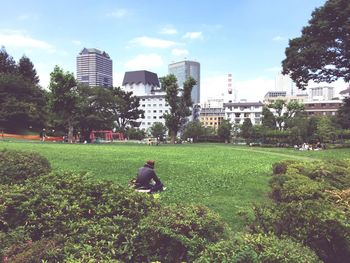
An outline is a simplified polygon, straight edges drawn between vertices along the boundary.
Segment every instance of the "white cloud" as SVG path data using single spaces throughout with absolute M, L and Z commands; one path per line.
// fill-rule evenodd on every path
M 130 41 L 133 44 L 135 44 L 147 47 L 158 48 L 168 48 L 178 44 L 177 43 L 173 41 L 166 40 L 160 39 L 143 36 L 141 37 L 137 37 Z
M 5 32 L 0 32 L 0 45 L 15 47 L 26 48 L 40 49 L 43 50 L 50 52 L 54 52 L 56 51 L 54 47 L 46 41 L 35 39 L 29 36 L 25 35 L 21 32 L 17 31 L 10 31 L 6 30 Z
M 186 49 L 182 49 L 174 48 L 174 50 L 173 48 L 171 52 L 172 54 L 172 55 L 180 57 L 187 56 L 189 53 L 190 52 Z
M 167 26 L 166 26 L 158 33 L 168 35 L 173 35 L 177 34 L 177 31 L 173 26 L 169 25 Z
M 129 70 L 151 70 L 155 68 L 158 68 L 164 65 L 164 63 L 162 59 L 162 57 L 157 54 L 151 54 L 145 55 L 147 54 L 141 54 L 132 59 L 126 63 L 124 65 L 125 68 Z
M 192 39 L 201 39 L 203 38 L 202 33 L 203 32 L 187 32 L 183 37 L 183 38 Z
M 113 12 L 107 13 L 107 17 L 112 17 L 120 19 L 125 17 L 131 14 L 130 13 L 127 9 L 126 9 L 123 8 L 115 10 Z
M 274 36 L 272 40 L 278 42 L 286 41 L 288 39 L 285 37 L 279 36 L 275 36 L 275 38 Z
M 72 40 L 72 42 L 73 44 L 78 46 L 82 45 L 81 41 L 77 40 Z

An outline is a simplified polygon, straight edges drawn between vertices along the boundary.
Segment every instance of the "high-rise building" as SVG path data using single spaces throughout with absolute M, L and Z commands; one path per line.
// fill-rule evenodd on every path
M 107 53 L 94 48 L 84 48 L 77 57 L 77 78 L 78 82 L 91 86 L 111 87 L 113 86 L 112 67 L 112 61 Z
M 178 83 L 179 87 L 183 87 L 183 83 L 190 77 L 192 77 L 195 81 L 196 79 L 196 84 L 193 88 L 191 93 L 191 97 L 194 104 L 199 104 L 200 102 L 200 63 L 193 61 L 180 61 L 182 62 L 178 62 L 170 64 L 169 63 L 168 70 L 169 74 L 173 74 L 176 76 Z

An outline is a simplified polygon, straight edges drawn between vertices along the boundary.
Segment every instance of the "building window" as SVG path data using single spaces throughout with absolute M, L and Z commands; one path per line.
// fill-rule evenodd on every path
M 153 104 L 153 107 L 156 107 L 157 105 L 158 104 Z
M 147 119 L 151 119 L 151 116 L 147 116 Z
M 151 125 L 151 122 L 146 123 L 149 125 Z
M 170 105 L 166 103 L 165 105 L 166 107 Z
M 145 101 L 145 99 L 142 99 L 142 101 Z
M 151 104 L 147 104 L 148 107 L 151 107 Z
M 82 76 L 81 79 L 83 81 L 89 81 L 89 76 Z
M 158 116 L 153 116 L 153 119 L 156 119 L 157 117 Z
M 261 117 L 261 114 L 259 113 L 255 113 L 255 117 Z
M 158 105 L 161 107 L 164 105 L 160 104 Z
M 159 119 L 163 119 L 163 116 L 159 116 Z
M 142 104 L 142 107 L 145 107 L 145 104 Z
M 153 113 L 156 113 L 158 111 L 154 110 L 153 109 Z
M 160 98 L 159 101 L 162 101 L 164 99 Z
M 151 113 L 151 110 L 146 111 L 149 113 Z
M 162 110 L 159 110 L 159 113 L 162 113 Z
M 168 110 L 165 110 L 166 113 L 168 113 Z

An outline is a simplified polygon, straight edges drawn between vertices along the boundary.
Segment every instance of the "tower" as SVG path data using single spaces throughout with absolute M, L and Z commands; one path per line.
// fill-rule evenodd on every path
M 189 61 L 185 60 L 185 61 L 178 62 L 170 64 L 169 63 L 168 70 L 169 74 L 173 74 L 176 76 L 179 87 L 183 87 L 183 83 L 190 77 L 191 77 L 196 81 L 196 85 L 192 87 L 191 97 L 194 105 L 195 104 L 199 104 L 200 102 L 200 63 L 193 61 Z
M 77 81 L 86 85 L 90 86 L 113 87 L 112 66 L 112 61 L 107 53 L 94 48 L 84 48 L 77 57 Z

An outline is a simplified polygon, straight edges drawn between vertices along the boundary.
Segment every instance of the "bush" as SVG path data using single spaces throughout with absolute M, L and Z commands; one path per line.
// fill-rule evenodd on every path
M 292 160 L 287 160 L 273 164 L 272 168 L 273 172 L 274 175 L 283 174 L 285 174 L 287 170 L 288 166 L 296 162 Z
M 2 150 L 0 153 L 0 184 L 9 184 L 22 182 L 29 178 L 38 176 L 49 173 L 51 169 L 50 165 L 47 159 L 43 157 L 39 154 L 34 152 L 26 152 L 11 150 Z
M 208 246 L 195 263 L 224 262 L 222 263 L 235 262 L 259 262 L 273 263 L 288 262 L 292 263 L 307 262 L 320 262 L 320 261 L 312 250 L 288 238 L 278 238 L 272 234 L 264 235 L 266 234 L 246 234 L 240 239 L 233 241 L 226 241 Z
M 139 227 L 140 230 L 138 240 L 139 251 L 137 251 L 138 257 L 136 261 L 147 262 L 153 261 L 170 262 L 191 262 L 196 258 L 206 245 L 217 242 L 226 237 L 227 232 L 227 228 L 219 216 L 205 207 L 193 205 L 186 206 L 182 205 L 172 205 L 153 212 L 147 217 L 141 220 Z

